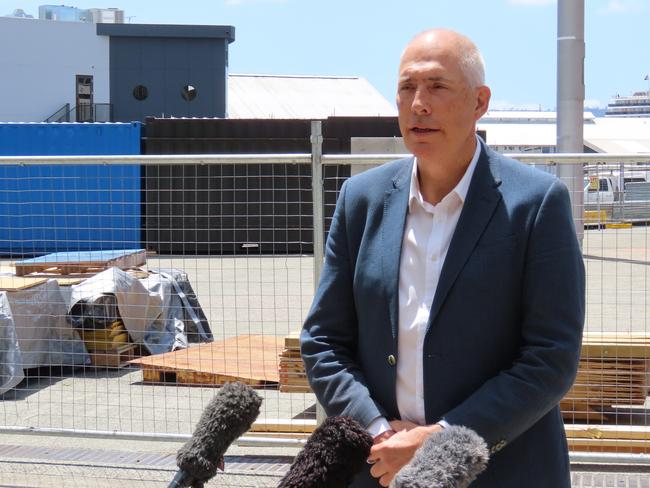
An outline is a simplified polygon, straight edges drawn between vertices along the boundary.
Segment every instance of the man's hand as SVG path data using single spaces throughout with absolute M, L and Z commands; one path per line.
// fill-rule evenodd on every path
M 373 477 L 378 479 L 379 483 L 382 487 L 388 487 L 390 483 L 399 470 L 412 459 L 415 452 L 425 441 L 431 433 L 442 430 L 441 425 L 421 426 L 417 426 L 411 422 L 399 421 L 391 421 L 391 427 L 401 429 L 384 440 L 373 445 L 368 460 L 372 465 L 370 473 Z
M 395 434 L 395 430 L 388 430 L 378 435 L 373 438 L 373 445 L 379 444 L 380 443 L 386 440 Z

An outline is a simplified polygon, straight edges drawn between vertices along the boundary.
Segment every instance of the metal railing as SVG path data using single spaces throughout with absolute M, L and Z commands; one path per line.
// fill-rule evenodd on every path
M 43 121 L 47 123 L 76 122 L 113 122 L 113 105 L 109 103 L 99 103 L 78 105 L 71 108 L 70 104 L 67 103 Z

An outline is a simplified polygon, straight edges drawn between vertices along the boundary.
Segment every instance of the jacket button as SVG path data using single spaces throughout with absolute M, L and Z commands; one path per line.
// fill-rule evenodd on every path
M 395 356 L 391 354 L 391 355 L 388 356 L 387 361 L 388 359 L 388 364 L 392 366 L 395 366 L 396 362 L 396 360 Z

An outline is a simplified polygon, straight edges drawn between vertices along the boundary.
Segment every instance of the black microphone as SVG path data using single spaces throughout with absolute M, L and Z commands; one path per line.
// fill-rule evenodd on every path
M 279 483 L 278 488 L 340 488 L 349 485 L 353 478 L 364 466 L 369 455 L 373 440 L 370 434 L 356 421 L 349 417 L 330 417 L 325 420 L 312 434 L 301 451 L 297 455 L 289 470 Z
M 240 382 L 234 382 L 223 385 L 215 396 L 205 408 L 197 424 L 191 439 L 180 448 L 177 454 L 177 464 L 179 470 L 167 488 L 178 488 L 185 487 L 202 488 L 206 482 L 216 474 L 217 468 L 223 469 L 223 457 L 230 444 L 249 429 L 259 414 L 262 398 L 250 387 Z
M 489 454 L 485 441 L 474 430 L 461 426 L 450 426 L 440 431 L 434 432 L 416 452 L 412 460 L 401 469 L 390 484 L 390 488 L 467 488 L 487 466 Z

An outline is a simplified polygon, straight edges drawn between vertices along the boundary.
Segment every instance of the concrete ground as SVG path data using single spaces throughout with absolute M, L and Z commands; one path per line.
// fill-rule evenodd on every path
M 174 455 L 181 442 L 148 439 L 173 434 L 189 436 L 206 403 L 214 394 L 213 388 L 144 384 L 139 369 L 129 368 L 115 370 L 80 368 L 38 372 L 2 397 L 0 404 L 0 428 L 6 428 L 0 438 L 0 487 L 54 487 L 65 486 L 114 487 L 118 483 L 125 487 L 167 486 L 175 471 Z M 263 333 L 282 337 L 298 329 L 309 307 L 313 292 L 312 257 L 191 257 L 150 257 L 148 267 L 176 267 L 186 271 L 217 340 L 234 335 Z M 584 250 L 587 273 L 587 332 L 636 333 L 650 335 L 649 291 L 650 277 L 650 231 L 646 226 L 627 229 L 588 230 L 585 234 Z M 225 474 L 220 474 L 208 486 L 258 487 L 275 486 L 297 449 L 284 447 L 235 447 L 229 450 Z M 580 466 L 574 468 L 574 487 L 647 487 L 650 474 L 646 469 L 632 466 Z M 314 395 L 282 393 L 270 388 L 259 392 L 265 398 L 260 419 L 289 419 L 313 416 Z M 41 435 L 48 429 L 66 429 L 80 431 L 103 431 L 106 438 Z M 116 439 L 112 432 L 146 434 L 146 440 Z M 11 434 L 7 428 L 28 428 L 40 431 L 40 435 Z

